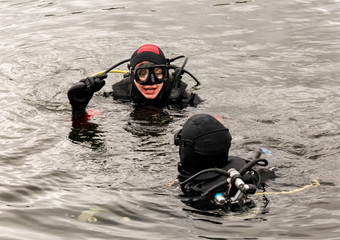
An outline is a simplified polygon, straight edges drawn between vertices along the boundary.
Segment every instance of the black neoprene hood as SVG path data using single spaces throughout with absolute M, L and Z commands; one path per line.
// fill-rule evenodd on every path
M 150 44 L 146 44 L 138 48 L 132 55 L 130 61 L 130 66 L 133 70 L 137 64 L 141 62 L 146 61 L 152 62 L 156 64 L 163 64 L 165 65 L 167 61 L 166 60 L 164 53 L 162 51 L 158 46 Z
M 232 137 L 231 136 L 228 129 L 214 117 L 208 114 L 198 114 L 189 118 L 183 126 L 179 133 L 175 137 L 175 141 L 180 147 L 179 151 L 180 157 L 180 162 L 182 169 L 193 174 L 199 171 L 209 168 L 218 167 L 220 168 L 226 165 L 228 161 L 228 155 Z

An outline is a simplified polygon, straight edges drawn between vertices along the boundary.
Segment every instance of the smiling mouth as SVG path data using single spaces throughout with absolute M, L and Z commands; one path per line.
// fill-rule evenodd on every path
M 146 87 L 148 88 L 143 88 L 144 92 L 145 92 L 149 94 L 153 94 L 156 90 L 156 88 L 152 87 Z

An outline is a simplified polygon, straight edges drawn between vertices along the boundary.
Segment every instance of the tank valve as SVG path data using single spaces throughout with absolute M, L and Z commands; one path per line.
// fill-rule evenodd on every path
M 214 198 L 216 203 L 220 205 L 224 205 L 226 201 L 226 200 L 222 193 L 216 193 Z

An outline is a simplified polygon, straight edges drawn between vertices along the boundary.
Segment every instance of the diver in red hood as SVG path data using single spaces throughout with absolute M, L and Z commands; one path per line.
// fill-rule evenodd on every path
M 197 95 L 186 90 L 188 85 L 181 80 L 181 76 L 185 73 L 189 74 L 196 82 L 196 86 L 200 84 L 199 82 L 191 73 L 184 69 L 188 57 L 182 56 L 171 59 L 167 59 L 161 49 L 157 45 L 148 44 L 140 47 L 132 54 L 131 58 L 123 61 L 115 65 L 103 73 L 95 76 L 85 78 L 71 87 L 68 92 L 68 97 L 72 107 L 73 116 L 80 116 L 86 114 L 86 108 L 94 93 L 100 90 L 105 84 L 105 79 L 109 71 L 125 62 L 129 62 L 128 66 L 129 70 L 124 79 L 112 85 L 112 92 L 104 92 L 104 96 L 110 96 L 119 101 L 130 101 L 140 105 L 143 104 L 151 104 L 157 106 L 164 106 L 174 104 L 179 104 L 183 106 L 189 105 L 194 106 L 202 101 Z M 182 57 L 186 57 L 183 64 L 180 68 L 170 63 Z

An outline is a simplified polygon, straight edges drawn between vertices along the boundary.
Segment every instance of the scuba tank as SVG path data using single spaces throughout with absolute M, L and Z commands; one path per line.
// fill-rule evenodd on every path
M 234 157 L 230 157 L 230 164 L 229 164 L 223 168 L 211 168 L 203 170 L 186 179 L 180 173 L 179 180 L 179 184 L 185 197 L 188 198 L 189 205 L 205 209 L 223 208 L 233 211 L 237 211 L 244 210 L 251 207 L 254 207 L 254 204 L 248 195 L 253 195 L 261 186 L 262 180 L 261 173 L 256 168 L 256 166 L 268 166 L 268 160 L 260 158 L 259 154 L 257 152 L 258 158 L 251 161 L 246 161 L 240 158 Z M 238 170 L 232 167 L 228 167 L 235 165 L 235 161 L 241 161 L 246 164 Z

